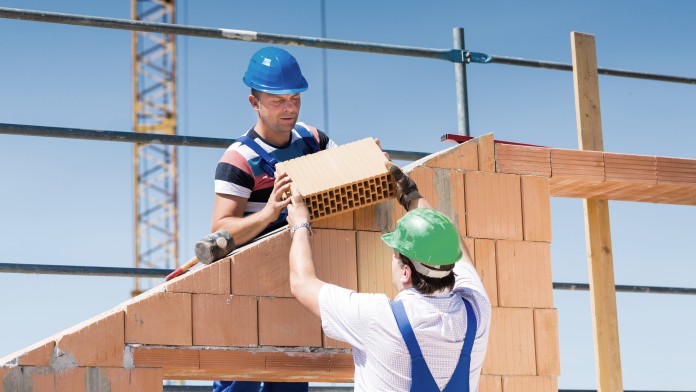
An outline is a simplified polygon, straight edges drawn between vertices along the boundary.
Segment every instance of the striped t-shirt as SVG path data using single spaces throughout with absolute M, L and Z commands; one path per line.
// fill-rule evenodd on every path
M 215 193 L 226 194 L 242 197 L 248 199 L 244 214 L 245 216 L 262 210 L 269 198 L 273 188 L 274 179 L 264 172 L 260 164 L 260 157 L 249 147 L 239 142 L 234 142 L 225 152 L 218 164 L 215 175 Z M 266 141 L 258 135 L 253 128 L 244 134 L 255 142 L 279 162 L 303 156 L 303 150 L 311 150 L 296 130 L 292 130 L 292 138 L 287 146 L 276 146 Z M 324 133 L 303 123 L 297 123 L 308 129 L 317 140 L 321 150 L 334 147 L 337 145 Z M 269 225 L 261 234 L 275 229 L 285 224 L 286 213 L 284 210 L 277 220 Z

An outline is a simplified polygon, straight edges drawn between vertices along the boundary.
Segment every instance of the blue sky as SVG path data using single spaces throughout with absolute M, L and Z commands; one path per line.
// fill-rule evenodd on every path
M 526 1 L 356 1 L 326 3 L 327 38 L 444 49 L 452 47 L 452 28 L 464 26 L 468 50 L 503 56 L 571 63 L 570 31 L 595 34 L 599 67 L 696 77 L 696 3 L 683 1 Z M 133 257 L 133 223 L 132 144 L 0 135 L 0 262 L 131 267 Z M 0 122 L 121 131 L 132 130 L 130 32 L 0 19 Z M 304 95 L 300 119 L 327 131 L 340 144 L 370 136 L 380 138 L 387 149 L 435 152 L 449 146 L 439 141 L 440 134 L 457 132 L 453 64 L 444 61 L 328 50 L 329 128 L 324 123 L 321 50 L 291 46 L 311 87 Z M 494 132 L 497 139 L 565 148 L 577 148 L 572 73 L 490 64 L 473 64 L 467 68 L 472 136 Z M 696 297 L 646 294 L 618 294 L 619 324 L 625 389 L 694 390 L 693 327 L 696 317 Z M 696 86 L 601 76 L 600 87 L 605 151 L 696 158 Z M 0 357 L 111 308 L 127 299 L 134 283 L 128 278 L 1 274 Z M 240 82 L 250 55 L 265 44 L 195 38 L 179 38 L 179 134 L 234 138 L 256 121 L 247 103 L 248 88 Z M 616 283 L 696 288 L 696 259 L 691 248 L 696 214 L 694 207 L 610 202 Z M 320 1 L 266 1 L 262 2 L 178 0 L 178 23 L 313 37 L 320 35 Z M 559 310 L 561 354 L 560 388 L 596 388 L 589 293 L 555 291 L 555 305 Z M 180 148 L 180 237 L 182 262 L 192 255 L 192 244 L 209 230 L 215 166 L 222 150 L 206 148 Z M 552 253 L 554 282 L 588 282 L 583 215 L 581 200 L 553 198 L 552 203 L 553 234 Z M 68 2 L 41 0 L 0 0 L 0 6 L 120 18 L 130 18 L 129 0 L 75 0 Z

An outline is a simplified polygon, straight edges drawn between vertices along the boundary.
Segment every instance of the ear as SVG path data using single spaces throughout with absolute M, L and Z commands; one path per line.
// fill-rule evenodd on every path
M 259 110 L 259 103 L 257 99 L 253 95 L 249 95 L 248 98 L 249 102 L 254 110 Z
M 412 285 L 412 272 L 411 268 L 407 265 L 403 265 L 402 272 L 400 278 L 400 282 L 404 287 L 405 288 L 410 288 Z

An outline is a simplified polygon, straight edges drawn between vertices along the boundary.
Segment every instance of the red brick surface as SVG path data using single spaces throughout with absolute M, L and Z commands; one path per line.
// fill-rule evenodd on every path
M 523 239 L 520 178 L 516 175 L 475 172 L 466 172 L 465 177 L 467 223 L 467 234 L 472 237 L 479 238 L 504 239 Z
M 78 366 L 123 366 L 123 351 L 125 342 L 124 312 L 120 311 L 103 316 L 98 316 L 87 323 L 83 323 L 57 339 L 56 344 L 60 351 L 70 355 L 75 361 Z
M 536 375 L 533 309 L 493 307 L 487 354 L 482 370 L 482 374 L 499 375 Z
M 502 380 L 503 392 L 557 392 L 558 390 L 557 381 L 555 377 L 531 376 L 516 376 L 512 377 L 503 377 Z
M 523 227 L 524 240 L 529 241 L 541 241 L 550 242 L 552 234 L 551 223 L 550 193 L 549 188 L 548 178 L 544 177 L 530 176 L 522 176 L 521 179 Z
M 212 346 L 258 346 L 257 303 L 256 297 L 250 296 L 239 296 L 204 294 L 193 294 L 192 300 L 193 336 L 193 345 Z
M 545 375 L 560 376 L 560 359 L 558 321 L 557 309 L 534 309 L 535 341 L 537 368 L 537 375 Z
M 550 244 L 542 242 L 514 241 L 498 240 L 496 244 L 496 253 L 498 292 L 498 302 L 500 306 L 509 307 L 553 308 L 553 292 L 550 253 Z
M 484 285 L 485 290 L 489 297 L 492 306 L 498 306 L 497 270 L 496 263 L 495 244 L 494 240 L 477 239 L 475 242 L 475 263 L 476 269 Z
M 192 339 L 191 294 L 162 292 L 127 305 L 125 316 L 125 343 L 173 345 L 192 345 Z
M 391 263 L 393 252 L 381 239 L 381 233 L 373 232 L 357 232 L 357 239 L 358 263 L 358 291 L 364 293 L 383 293 L 392 298 L 396 295 L 396 291 L 392 284 L 391 269 Z
M 225 258 L 207 266 L 200 264 L 189 271 L 180 277 L 176 278 L 167 284 L 166 290 L 170 292 L 195 293 L 226 294 L 230 294 L 230 274 L 231 262 L 229 258 Z
M 259 344 L 263 346 L 305 346 L 322 347 L 322 340 L 321 321 L 294 298 L 271 298 L 261 297 L 259 301 L 258 311 L 259 315 Z

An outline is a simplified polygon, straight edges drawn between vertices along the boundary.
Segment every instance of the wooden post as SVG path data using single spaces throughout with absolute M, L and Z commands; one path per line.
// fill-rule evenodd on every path
M 616 299 L 608 203 L 608 200 L 595 200 L 585 199 L 584 204 L 592 316 L 598 391 L 603 392 L 616 392 L 623 391 Z M 595 41 L 593 35 L 572 32 L 571 36 L 576 112 L 579 146 L 581 150 L 603 151 L 603 144 Z

